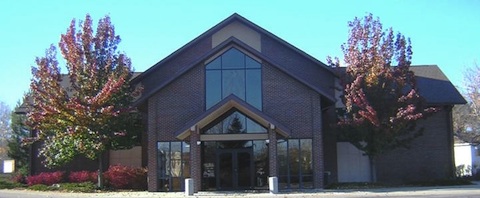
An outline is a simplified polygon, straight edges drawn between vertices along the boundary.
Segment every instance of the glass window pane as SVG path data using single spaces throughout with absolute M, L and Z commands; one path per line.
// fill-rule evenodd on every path
M 245 71 L 243 70 L 223 70 L 222 84 L 223 86 L 223 99 L 231 94 L 233 94 L 240 98 L 240 99 L 245 100 Z
M 261 79 L 261 70 L 259 69 L 254 69 L 250 70 L 246 70 L 246 102 L 250 104 L 260 110 L 262 110 L 262 106 Z
M 300 145 L 301 143 L 301 161 L 302 171 L 302 175 L 313 175 L 313 171 L 312 154 L 312 140 L 310 139 L 302 139 Z
M 170 175 L 173 177 L 180 177 L 182 168 L 181 165 L 182 164 L 181 157 L 181 142 L 171 142 L 171 158 L 170 163 L 171 171 Z
M 217 103 L 222 99 L 221 91 L 221 70 L 207 70 L 206 73 L 206 108 L 208 109 L 213 106 Z
M 237 156 L 237 160 L 236 167 L 238 172 L 237 173 L 238 187 L 240 187 L 247 188 L 252 186 L 251 175 L 252 169 L 251 164 L 253 164 L 252 162 L 252 158 L 251 153 L 247 152 L 238 152 L 236 158 Z
M 247 117 L 246 119 L 247 119 L 246 125 L 247 129 L 247 133 L 266 133 L 267 131 L 267 129 Z
M 159 191 L 168 192 L 171 190 L 170 187 L 170 179 L 168 178 L 166 179 L 159 179 L 158 186 L 159 184 Z
M 219 177 L 217 181 L 221 182 L 220 183 L 220 187 L 223 188 L 232 188 L 233 186 L 233 162 L 232 153 L 221 153 L 218 157 L 218 172 L 223 174 L 219 174 L 218 177 Z
M 242 114 L 238 112 L 235 112 L 229 116 L 225 119 L 223 123 L 224 125 L 224 133 L 229 134 L 233 134 L 246 133 L 245 120 L 245 116 Z
M 298 189 L 300 187 L 299 176 L 295 175 L 291 175 L 290 178 L 290 188 L 293 189 Z
M 221 57 L 218 57 L 206 65 L 206 69 L 221 69 Z
M 183 178 L 189 178 L 190 176 L 190 145 L 188 143 L 184 142 L 182 144 L 183 148 L 182 149 L 182 160 L 183 166 L 182 170 L 183 174 Z
M 228 134 L 249 133 L 266 133 L 267 129 L 259 124 L 255 122 L 240 112 L 236 111 L 231 114 L 211 127 L 206 129 L 203 133 L 206 134 Z
M 158 174 L 159 178 L 164 178 L 168 176 L 169 174 L 170 153 L 169 142 L 159 142 L 157 146 L 158 146 L 158 159 L 157 157 Z
M 288 175 L 288 154 L 287 145 L 287 141 L 283 140 L 278 140 L 277 147 L 277 156 L 279 171 L 280 176 L 284 176 Z
M 291 176 L 295 176 L 299 175 L 300 161 L 300 160 L 299 139 L 291 139 L 289 141 L 288 139 L 288 144 L 289 156 L 288 160 L 290 167 L 290 174 Z
M 248 56 L 244 56 L 247 58 L 245 58 L 246 64 L 246 68 L 261 68 L 261 67 L 260 63 L 253 59 Z
M 313 188 L 313 176 L 309 175 L 310 176 L 304 176 L 306 175 L 302 176 L 302 187 L 305 188 Z
M 269 163 L 268 158 L 268 147 L 265 141 L 261 140 L 262 141 L 253 141 L 254 154 L 255 170 L 255 186 L 258 188 L 264 189 L 268 188 Z
M 288 177 L 286 176 L 282 176 L 278 177 L 278 185 L 280 189 L 287 189 L 289 188 Z
M 238 50 L 234 48 L 232 48 L 230 49 L 222 55 L 222 69 L 240 69 L 245 68 L 245 55 L 241 52 Z

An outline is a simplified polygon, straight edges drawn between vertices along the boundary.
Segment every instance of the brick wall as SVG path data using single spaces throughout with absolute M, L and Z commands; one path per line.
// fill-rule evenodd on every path
M 425 120 L 421 120 L 417 126 L 425 129 L 424 134 L 413 141 L 410 149 L 400 148 L 386 153 L 377 159 L 377 176 L 379 181 L 395 183 L 400 183 L 412 181 L 422 181 L 434 179 L 441 179 L 453 177 L 452 134 L 450 130 L 450 121 L 451 112 L 448 107 L 430 117 Z
M 157 164 L 156 160 L 157 150 L 157 141 L 178 141 L 176 138 L 174 133 L 184 126 L 189 121 L 201 114 L 204 110 L 204 74 L 203 66 L 199 65 L 186 73 L 161 90 L 150 98 L 149 99 L 148 114 L 149 112 L 148 135 L 148 152 L 149 182 L 148 191 L 157 191 Z
M 264 64 L 262 71 L 263 89 L 263 111 L 274 119 L 278 121 L 291 130 L 291 138 L 306 138 L 313 139 L 313 158 L 314 168 L 315 188 L 323 188 L 323 148 L 322 115 L 321 96 L 317 93 L 298 81 L 268 64 Z
M 283 124 L 291 130 L 291 138 L 312 138 L 314 142 L 314 168 L 317 172 L 315 174 L 315 187 L 320 188 L 323 184 L 323 174 L 322 111 L 321 96 L 316 92 L 292 77 L 274 67 L 269 65 L 264 62 L 262 71 L 263 111 L 269 116 Z M 148 143 L 149 191 L 157 191 L 157 175 L 156 171 L 157 165 L 156 159 L 157 141 L 176 141 L 174 133 L 183 127 L 189 121 L 203 113 L 205 108 L 204 95 L 204 68 L 202 63 L 201 63 L 169 84 L 161 90 L 148 99 Z M 153 78 L 163 78 L 179 70 L 169 70 L 160 68 L 145 81 L 143 83 L 159 83 L 162 81 Z M 302 66 L 307 63 L 310 67 L 314 66 L 319 68 L 318 65 L 312 65 L 311 61 L 305 62 L 304 58 L 294 54 L 294 58 L 289 59 L 290 63 L 297 61 L 297 66 Z M 199 50 L 194 50 L 197 56 L 202 56 L 198 53 L 205 51 L 202 42 Z M 282 55 L 286 56 L 293 51 L 287 51 Z M 330 77 L 322 79 L 322 81 L 328 81 Z M 189 54 L 190 59 L 194 59 L 192 55 Z M 189 62 L 184 60 L 178 62 Z M 181 60 L 185 57 L 179 57 Z M 169 65 L 165 65 L 161 67 L 166 67 Z
M 265 63 L 262 71 L 263 89 L 263 111 L 272 118 L 278 121 L 291 130 L 291 138 L 312 138 L 313 125 L 312 121 L 312 117 L 315 112 L 313 111 L 312 106 L 316 103 L 320 102 L 319 96 L 313 97 L 311 93 L 313 91 L 301 83 L 293 79 L 290 76 Z
M 292 49 L 286 47 L 272 38 L 263 35 L 262 40 L 262 53 L 276 63 L 282 65 L 283 68 L 291 73 L 296 76 L 303 79 L 303 80 L 333 96 L 333 85 L 335 76 L 325 68 L 317 62 L 307 58 L 303 55 Z
M 144 87 L 144 91 L 143 95 L 146 95 L 152 92 L 156 87 L 161 85 L 168 81 L 172 80 L 175 75 L 183 71 L 209 51 L 211 50 L 211 37 L 206 37 L 198 41 L 195 45 L 185 49 L 182 53 L 177 54 L 174 58 L 172 58 L 165 62 L 161 65 L 155 65 L 154 71 L 147 71 L 152 73 L 141 81 Z

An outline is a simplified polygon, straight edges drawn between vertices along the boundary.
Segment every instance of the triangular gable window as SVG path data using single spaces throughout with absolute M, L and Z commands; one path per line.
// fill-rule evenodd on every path
M 205 127 L 204 134 L 232 134 L 255 133 L 267 133 L 267 129 L 240 112 L 235 109 L 228 112 L 223 116 L 220 117 L 210 125 Z

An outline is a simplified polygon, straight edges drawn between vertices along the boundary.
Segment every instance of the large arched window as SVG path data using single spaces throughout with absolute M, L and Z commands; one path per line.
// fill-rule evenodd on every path
M 233 94 L 260 110 L 262 110 L 261 81 L 261 64 L 257 61 L 246 55 L 237 49 L 232 47 L 224 53 L 213 60 L 206 65 L 206 108 L 208 109 L 216 104 L 224 98 L 232 94 Z

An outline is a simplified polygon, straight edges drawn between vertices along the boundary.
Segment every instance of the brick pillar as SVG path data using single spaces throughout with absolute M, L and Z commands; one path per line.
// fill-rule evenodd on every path
M 156 104 L 153 100 L 149 100 L 148 104 L 147 131 L 146 136 L 147 134 L 148 159 L 147 163 L 148 167 L 148 191 L 152 192 L 154 191 L 158 191 L 157 164 L 157 142 L 156 119 Z
M 312 147 L 313 159 L 314 189 L 323 189 L 324 185 L 324 170 L 323 139 L 322 135 L 323 131 L 322 120 L 321 97 L 316 93 L 312 93 L 312 98 L 313 118 L 313 134 Z
M 194 192 L 198 192 L 201 188 L 201 169 L 202 171 L 201 164 L 201 145 L 197 145 L 197 141 L 200 141 L 200 137 L 199 130 L 197 126 L 193 126 L 191 131 L 190 140 L 190 157 L 191 169 L 190 167 L 191 178 L 193 179 L 194 185 Z
M 271 124 L 270 125 L 268 131 L 269 145 L 268 143 L 269 155 L 269 176 L 272 177 L 277 177 L 278 173 L 277 168 L 277 139 L 275 129 L 274 131 L 275 126 Z

